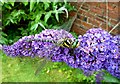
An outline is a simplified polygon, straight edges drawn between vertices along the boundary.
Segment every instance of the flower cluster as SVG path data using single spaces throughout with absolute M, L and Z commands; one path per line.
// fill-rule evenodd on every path
M 100 28 L 94 28 L 89 30 L 81 37 L 80 35 L 78 39 L 80 41 L 80 45 L 79 47 L 75 49 L 75 52 L 76 58 L 80 58 L 78 59 L 73 63 L 76 63 L 77 67 L 83 70 L 84 72 L 97 71 L 104 69 L 111 73 L 114 76 L 120 78 L 120 48 L 119 50 L 120 46 L 120 43 L 117 41 L 120 41 L 120 37 L 119 35 L 117 36 L 113 36 L 109 34 L 109 33 L 105 31 Z
M 43 57 L 52 58 L 50 57 L 54 58 L 51 60 L 56 61 L 62 61 L 61 56 L 63 56 L 67 55 L 69 50 L 67 51 L 66 52 L 66 48 L 62 48 L 59 46 L 57 46 L 57 45 L 50 42 L 43 42 L 46 40 L 54 40 L 56 43 L 59 39 L 68 38 L 73 38 L 73 39 L 75 38 L 71 35 L 73 34 L 71 34 L 66 31 L 62 30 L 57 30 L 50 29 L 42 31 L 40 34 L 31 35 L 29 36 L 25 36 L 20 39 L 12 45 L 10 46 L 4 45 L 3 48 L 4 52 L 9 56 L 14 56 L 12 57 L 19 56 L 29 56 L 33 57 L 36 56 Z M 61 58 L 56 58 L 59 57 Z
M 32 45 L 32 42 L 29 42 L 25 40 L 32 39 L 33 39 L 34 36 L 32 35 L 30 36 L 26 36 L 20 39 L 12 45 L 11 46 L 3 45 L 3 49 L 5 53 L 9 56 L 15 57 L 16 56 L 34 56 L 35 54 L 35 52 L 31 45 Z
M 76 39 L 70 33 L 64 30 L 58 30 L 48 29 L 43 31 L 39 34 L 28 36 L 26 36 L 20 39 L 15 43 L 13 45 L 9 46 L 4 45 L 3 48 L 4 52 L 8 55 L 13 56 L 30 56 L 32 57 L 37 56 L 42 57 L 46 57 L 49 59 L 50 59 L 55 62 L 58 61 L 60 62 L 63 61 L 70 66 L 74 68 L 78 68 L 83 70 L 86 74 L 86 72 L 91 72 L 98 71 L 104 69 L 111 73 L 114 76 L 120 78 L 120 48 L 120 42 L 117 42 L 120 40 L 120 36 L 113 36 L 108 33 L 100 28 L 93 28 L 89 30 L 83 36 L 79 35 L 78 40 L 80 44 L 77 48 L 72 48 L 74 49 L 61 47 L 50 42 L 45 42 L 41 40 L 53 40 L 56 42 L 60 40 L 60 39 L 67 38 Z
M 110 46 L 110 44 L 109 43 L 112 38 L 112 36 L 108 33 L 100 28 L 94 28 L 89 30 L 86 32 L 87 33 L 83 35 L 82 40 L 81 39 L 82 38 L 77 38 L 80 39 L 80 44 L 81 46 L 80 47 L 76 49 L 76 55 L 80 56 L 79 57 L 81 62 L 80 61 L 80 65 L 79 67 L 85 71 L 95 71 L 103 69 L 104 67 L 103 65 L 107 58 L 107 54 L 109 53 L 108 46 Z M 78 55 L 79 53 L 81 55 Z
M 120 36 L 118 35 L 116 36 L 114 36 L 114 37 L 111 44 L 110 45 L 112 46 L 108 46 L 109 52 L 107 56 L 108 58 L 106 61 L 104 67 L 105 65 L 105 68 L 109 73 L 118 78 L 120 78 Z

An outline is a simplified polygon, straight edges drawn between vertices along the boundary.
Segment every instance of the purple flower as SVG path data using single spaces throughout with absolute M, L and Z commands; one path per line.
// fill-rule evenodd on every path
M 93 28 L 89 30 L 81 37 L 80 35 L 78 38 L 79 43 L 80 41 L 80 45 L 79 47 L 75 49 L 75 53 L 76 57 L 80 57 L 77 59 L 80 59 L 79 63 L 75 62 L 75 63 L 79 64 L 79 67 L 78 68 L 82 69 L 84 71 L 98 71 L 106 68 L 103 67 L 107 64 L 106 61 L 110 58 L 116 58 L 118 60 L 119 55 L 119 51 L 118 51 L 119 49 L 117 45 L 119 45 L 116 42 L 118 38 L 119 37 L 114 37 L 107 32 L 103 30 L 100 28 Z M 114 39 L 116 39 L 115 43 L 114 40 Z M 114 67 L 115 69 L 115 66 Z
M 57 61 L 60 55 L 59 54 L 65 55 L 65 56 L 69 53 L 69 49 L 65 48 L 61 48 L 61 47 L 51 42 L 45 42 L 43 41 L 48 40 L 57 42 L 61 39 L 68 38 L 74 39 L 74 37 L 68 32 L 64 30 L 58 30 L 48 29 L 43 31 L 39 34 L 27 36 L 25 36 L 20 39 L 12 45 L 10 46 L 3 46 L 3 49 L 5 53 L 9 56 L 9 55 L 14 57 L 15 56 L 28 56 L 35 57 L 33 56 L 45 57 L 45 56 L 49 58 L 51 58 L 53 56 L 57 56 L 58 58 L 56 59 Z
M 83 70 L 84 72 L 85 73 L 90 72 L 94 73 L 94 71 L 99 71 L 103 69 L 107 70 L 109 73 L 116 77 L 120 78 L 120 39 L 120 35 L 116 36 L 114 36 L 110 35 L 107 31 L 103 30 L 100 28 L 91 28 L 93 29 L 89 29 L 83 36 L 79 35 L 78 38 L 78 40 L 80 44 L 77 48 L 73 48 L 73 49 L 65 47 L 67 48 L 65 48 L 60 46 L 56 44 L 58 42 L 62 39 L 67 38 L 76 39 L 70 33 L 64 30 L 61 30 L 47 29 L 43 31 L 39 34 L 32 35 L 28 36 L 25 36 L 20 39 L 12 45 L 10 46 L 5 45 L 2 47 L 5 53 L 9 56 L 14 56 L 12 57 L 19 56 L 28 56 L 33 57 L 37 56 L 41 58 L 44 57 L 46 57 L 54 62 L 64 62 L 70 66 L 74 68 L 78 68 Z M 50 40 L 47 42 L 45 42 L 45 40 Z M 52 41 L 57 42 L 55 43 L 52 42 Z
M 114 60 L 116 59 L 110 59 L 108 60 L 107 60 L 104 66 L 105 66 L 105 68 L 109 73 L 118 78 L 120 78 L 120 59 Z

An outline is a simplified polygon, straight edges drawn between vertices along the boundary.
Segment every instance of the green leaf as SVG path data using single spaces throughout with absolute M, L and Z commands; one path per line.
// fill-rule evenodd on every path
M 39 0 L 37 0 L 37 5 L 39 2 Z
M 7 40 L 4 36 L 3 34 L 1 37 L 0 35 L 0 43 L 2 44 L 6 44 Z M 3 32 L 2 31 L 2 33 L 3 33 Z
M 23 2 L 23 3 L 26 7 L 28 4 L 28 2 Z M 25 0 L 27 1 L 29 0 Z
M 56 10 L 55 15 L 55 16 L 58 22 L 59 22 L 58 10 L 57 12 Z
M 57 10 L 61 12 L 64 11 L 66 12 L 66 16 L 68 19 L 68 11 L 67 10 L 64 6 L 60 8 Z
M 36 0 L 30 0 L 30 13 L 32 11 L 34 6 L 36 2 L 33 2 Z
M 43 2 L 44 4 L 44 10 L 45 10 L 50 7 L 48 6 L 51 5 L 47 2 Z
M 10 5 L 8 4 L 3 5 L 8 9 L 12 9 Z
M 0 38 L 0 44 L 6 44 L 7 40 L 6 38 L 2 38 L 1 40 Z
M 77 34 L 74 32 L 69 32 L 76 38 L 78 38 Z
M 44 20 L 45 18 L 45 22 L 47 22 L 50 17 L 52 13 L 52 11 L 48 11 L 50 12 L 46 12 L 45 16 Z
M 108 74 L 103 77 L 105 82 L 113 82 L 120 83 L 120 81 L 118 81 L 118 79 L 114 77 L 109 74 Z
M 7 34 L 3 32 L 0 32 L 2 36 L 7 36 Z
M 38 24 L 33 22 L 33 23 L 30 24 L 32 25 L 30 29 L 30 30 L 34 30 L 35 32 L 36 28 L 37 30 Z
M 44 25 L 40 22 L 38 23 L 42 28 L 46 29 Z
M 11 18 L 8 19 L 13 23 L 14 23 L 13 19 Z
M 55 1 L 54 0 L 52 5 L 53 7 L 57 5 L 55 4 L 58 2 Z
M 0 27 L 0 31 L 2 30 L 2 27 Z M 2 32 L 0 32 L 0 33 L 1 33 Z
M 15 0 L 12 1 L 14 2 L 9 2 L 13 7 L 14 5 Z
M 35 18 L 35 22 L 39 22 L 41 17 L 43 13 L 44 12 L 38 12 L 38 14 L 34 16 Z
M 5 0 L 1 0 L 0 3 L 3 4 L 5 3 Z
M 17 17 L 22 14 L 25 14 L 24 10 L 16 10 L 12 11 L 11 15 L 14 17 Z
M 64 0 L 65 6 L 67 4 L 67 0 Z

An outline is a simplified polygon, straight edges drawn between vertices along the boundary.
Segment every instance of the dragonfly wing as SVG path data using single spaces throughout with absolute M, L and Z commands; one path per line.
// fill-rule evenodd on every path
M 75 21 L 76 17 L 76 14 L 75 16 L 71 18 L 66 22 L 62 25 L 56 28 L 59 29 L 63 29 L 69 32 L 70 31 L 74 21 Z
M 70 31 L 73 24 L 76 18 L 76 16 L 75 16 L 70 19 L 69 20 L 68 22 L 67 22 L 62 25 L 62 28 L 67 31 Z
M 35 75 L 38 75 L 41 70 L 43 69 L 47 62 L 47 59 L 45 57 L 44 59 L 39 66 L 35 72 Z

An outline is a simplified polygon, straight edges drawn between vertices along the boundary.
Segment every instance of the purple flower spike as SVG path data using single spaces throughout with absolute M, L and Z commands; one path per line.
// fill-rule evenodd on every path
M 56 62 L 58 60 L 60 59 L 58 59 L 60 55 L 59 54 L 65 55 L 65 56 L 69 53 L 69 49 L 65 48 L 61 48 L 61 47 L 53 43 L 49 42 L 44 42 L 44 40 L 49 40 L 53 41 L 52 40 L 56 42 L 58 42 L 58 40 L 66 38 L 69 38 L 74 39 L 74 37 L 68 32 L 64 30 L 59 30 L 47 29 L 43 31 L 39 34 L 32 35 L 28 36 L 25 36 L 20 39 L 12 45 L 10 46 L 5 46 L 4 44 L 3 49 L 6 54 L 14 57 L 15 56 L 28 56 L 35 57 L 33 56 L 46 57 L 51 58 L 53 56 L 57 56 Z
M 28 36 L 25 36 L 20 39 L 12 45 L 10 46 L 5 45 L 2 47 L 4 51 L 7 55 L 15 57 L 16 56 L 30 56 L 32 57 L 37 56 L 41 58 L 44 57 L 46 57 L 54 62 L 61 62 L 63 61 L 70 66 L 74 68 L 78 68 L 83 70 L 85 72 L 83 73 L 92 72 L 91 74 L 95 72 L 93 71 L 99 71 L 103 69 L 107 70 L 109 73 L 118 78 L 120 78 L 120 35 L 114 36 L 110 35 L 107 31 L 103 30 L 100 28 L 91 28 L 93 29 L 89 29 L 83 36 L 79 35 L 78 38 L 78 40 L 80 44 L 77 48 L 73 48 L 73 49 L 65 47 L 65 48 L 55 44 L 51 41 L 57 42 L 61 40 L 62 39 L 67 38 L 76 39 L 70 33 L 64 30 L 61 30 L 47 29 L 43 31 L 39 34 L 32 35 Z M 48 42 L 44 42 L 44 40 L 49 40 Z M 99 79 L 101 79 L 100 77 Z

